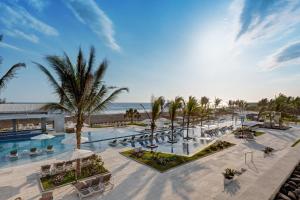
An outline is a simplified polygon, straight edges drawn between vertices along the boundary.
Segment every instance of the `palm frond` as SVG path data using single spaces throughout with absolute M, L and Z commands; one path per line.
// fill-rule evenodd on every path
M 108 105 L 117 98 L 118 95 L 124 91 L 130 92 L 129 91 L 129 89 L 124 87 L 125 88 L 120 88 L 112 92 L 106 99 L 101 102 L 97 103 L 99 104 L 90 112 L 92 113 L 96 112 L 101 111 L 104 109 L 106 109 L 107 105 Z
M 25 63 L 18 63 L 14 65 L 0 78 L 0 90 L 4 88 L 7 82 L 16 76 L 16 74 L 17 70 L 18 70 L 23 67 L 26 67 Z

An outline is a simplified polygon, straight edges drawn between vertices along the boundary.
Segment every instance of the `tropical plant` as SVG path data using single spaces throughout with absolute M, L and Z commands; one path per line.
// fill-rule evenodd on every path
M 10 68 L 4 75 L 0 76 L 0 92 L 5 88 L 9 80 L 10 80 L 16 76 L 17 69 L 18 70 L 26 66 L 25 63 L 18 63 L 16 64 L 15 64 L 11 67 Z M 0 42 L 2 41 L 3 37 L 3 35 L 0 35 Z M 2 63 L 2 57 L 0 57 L 0 66 Z M 2 103 L 3 103 L 6 101 L 2 99 L 1 102 Z
M 228 102 L 228 106 L 230 111 L 232 115 L 232 122 L 234 120 L 234 116 L 235 102 L 234 100 L 229 100 Z
M 267 98 L 264 98 L 260 100 L 257 104 L 258 110 L 259 108 L 258 119 L 260 119 L 262 113 L 267 110 L 268 106 L 269 106 L 269 102 Z
M 205 96 L 203 96 L 202 98 L 201 96 L 200 103 L 201 105 L 207 107 L 208 107 L 209 103 L 209 98 Z
M 178 96 L 174 99 L 176 100 L 172 100 L 167 103 L 169 114 L 169 115 L 171 122 L 171 129 L 172 137 L 171 135 L 172 139 L 168 142 L 172 143 L 175 143 L 176 141 L 174 139 L 174 122 L 176 118 L 178 111 L 183 107 L 183 103 L 184 101 L 182 97 L 178 97 Z
M 148 113 L 145 108 L 141 103 L 141 105 L 145 111 L 148 117 L 151 121 L 150 128 L 151 126 L 151 133 L 150 140 L 151 144 L 147 147 L 151 148 L 151 152 L 152 151 L 154 147 L 155 149 L 157 146 L 153 144 L 153 140 L 154 130 L 156 126 L 156 120 L 159 118 L 163 111 L 165 106 L 165 102 L 164 97 L 161 96 L 157 98 L 153 97 L 152 96 L 151 103 L 151 114 Z
M 223 99 L 217 98 L 215 98 L 214 103 L 214 113 L 215 117 L 214 115 L 215 119 L 218 115 L 217 109 L 220 104 L 222 100 Z
M 92 113 L 100 112 L 106 109 L 109 104 L 114 101 L 121 92 L 128 91 L 128 88 L 119 88 L 107 86 L 102 80 L 108 65 L 106 60 L 102 61 L 100 65 L 94 70 L 95 54 L 95 49 L 91 47 L 89 58 L 86 62 L 85 58 L 80 48 L 75 66 L 66 53 L 62 57 L 56 56 L 47 56 L 46 59 L 51 69 L 53 69 L 57 78 L 45 67 L 39 63 L 35 63 L 46 76 L 53 87 L 55 92 L 59 98 L 59 103 L 50 103 L 45 106 L 44 109 L 51 110 L 59 110 L 67 112 L 75 117 L 76 121 L 76 134 L 77 148 L 80 149 L 81 139 L 81 131 L 86 117 Z M 79 176 L 80 170 L 80 163 L 78 160 L 77 165 L 77 173 Z
M 130 119 L 130 122 L 133 123 L 134 119 L 139 119 L 141 116 L 137 109 L 129 108 L 131 109 L 126 110 L 126 112 L 124 116 L 125 119 Z
M 185 107 L 187 118 L 187 134 L 186 138 L 187 140 L 190 139 L 188 133 L 189 135 L 189 129 L 190 121 L 192 116 L 196 115 L 199 110 L 199 105 L 197 100 L 196 97 L 190 96 L 187 103 L 186 103 Z

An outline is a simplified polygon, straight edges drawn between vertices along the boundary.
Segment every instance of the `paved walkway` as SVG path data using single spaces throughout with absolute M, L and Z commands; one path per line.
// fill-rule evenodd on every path
M 295 127 L 287 131 L 269 130 L 265 129 L 266 134 L 258 137 L 252 142 L 236 139 L 230 133 L 222 139 L 238 144 L 226 150 L 173 169 L 165 173 L 160 173 L 156 171 L 120 155 L 115 149 L 108 149 L 101 154 L 105 162 L 105 166 L 111 171 L 114 177 L 115 186 L 113 190 L 101 198 L 105 200 L 155 200 L 162 199 L 166 200 L 170 199 L 174 200 L 213 199 L 243 199 L 254 191 L 256 184 L 263 179 L 267 185 L 271 173 L 276 173 L 279 179 L 286 176 L 297 160 L 294 155 L 300 152 L 300 146 L 293 148 L 290 147 L 293 142 L 300 137 L 300 127 Z M 42 164 L 54 162 L 53 158 L 52 160 L 14 167 L 7 169 L 0 169 L 0 200 L 13 199 L 20 196 L 27 200 L 39 199 L 41 193 L 37 178 L 37 171 Z M 228 167 L 239 169 L 243 167 L 247 169 L 245 173 L 238 177 L 234 183 L 228 187 L 224 188 L 222 172 Z M 65 200 L 78 199 L 71 185 L 54 190 L 54 195 L 55 199 L 63 199 Z M 271 157 L 264 157 L 262 150 L 265 146 L 269 146 L 277 150 Z M 286 170 L 280 171 L 280 174 L 271 170 L 285 158 L 289 158 L 284 161 Z M 254 157 L 252 162 L 249 160 L 245 165 L 244 156 L 244 152 L 253 151 Z M 96 195 L 86 199 L 101 199 Z M 272 188 L 265 193 L 270 193 L 276 188 Z

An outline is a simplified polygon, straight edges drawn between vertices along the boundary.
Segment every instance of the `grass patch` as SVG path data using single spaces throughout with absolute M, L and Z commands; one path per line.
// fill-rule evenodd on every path
M 44 190 L 50 190 L 63 185 L 68 184 L 75 182 L 76 178 L 75 174 L 75 170 L 73 170 L 71 171 L 64 172 L 54 175 L 52 175 L 41 178 L 40 179 L 42 185 Z M 90 177 L 97 175 L 104 174 L 108 172 L 108 171 L 104 166 L 97 163 L 95 165 L 95 163 L 89 166 L 81 168 L 81 174 L 78 178 L 78 180 L 84 179 Z
M 149 166 L 161 172 L 164 172 L 170 169 L 181 165 L 186 163 L 191 162 L 200 158 L 210 155 L 228 148 L 234 145 L 234 144 L 224 141 L 218 141 L 200 151 L 192 156 L 191 157 L 173 154 L 163 153 L 159 152 L 141 151 L 143 152 L 138 154 L 131 150 L 125 151 L 120 153 L 125 156 L 133 159 L 139 162 Z
M 259 131 L 255 131 L 253 135 L 256 137 L 260 136 L 264 134 L 265 134 L 265 132 Z
M 300 144 L 300 139 L 299 139 L 294 143 L 293 143 L 291 147 L 295 147 L 299 142 Z

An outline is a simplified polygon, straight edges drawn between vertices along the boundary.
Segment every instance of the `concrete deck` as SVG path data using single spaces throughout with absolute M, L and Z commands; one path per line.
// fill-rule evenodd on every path
M 173 169 L 165 173 L 160 173 L 148 167 L 126 158 L 121 155 L 114 149 L 108 149 L 101 154 L 105 162 L 105 166 L 111 171 L 114 177 L 115 188 L 103 196 L 96 195 L 85 199 L 124 200 L 153 200 L 162 199 L 166 200 L 170 199 L 174 200 L 213 199 L 253 199 L 267 200 L 289 174 L 291 170 L 299 160 L 300 146 L 290 147 L 293 142 L 300 137 L 300 127 L 294 127 L 286 131 L 272 130 L 264 129 L 265 134 L 256 138 L 256 140 L 250 142 L 243 140 L 235 139 L 230 133 L 222 139 L 238 144 L 226 150 Z M 54 159 L 46 161 L 34 163 L 10 168 L 0 169 L 0 200 L 13 199 L 19 196 L 27 200 L 39 199 L 41 193 L 37 179 L 37 173 L 41 165 L 56 161 Z M 239 169 L 244 168 L 248 170 L 241 175 L 230 185 L 224 188 L 222 171 L 227 167 Z M 54 195 L 55 199 L 63 199 L 65 200 L 78 199 L 74 190 L 71 186 L 67 186 L 55 190 Z M 265 146 L 269 146 L 277 150 L 271 157 L 264 157 L 262 150 Z M 252 150 L 254 157 L 252 162 L 249 160 L 245 165 L 244 154 Z

